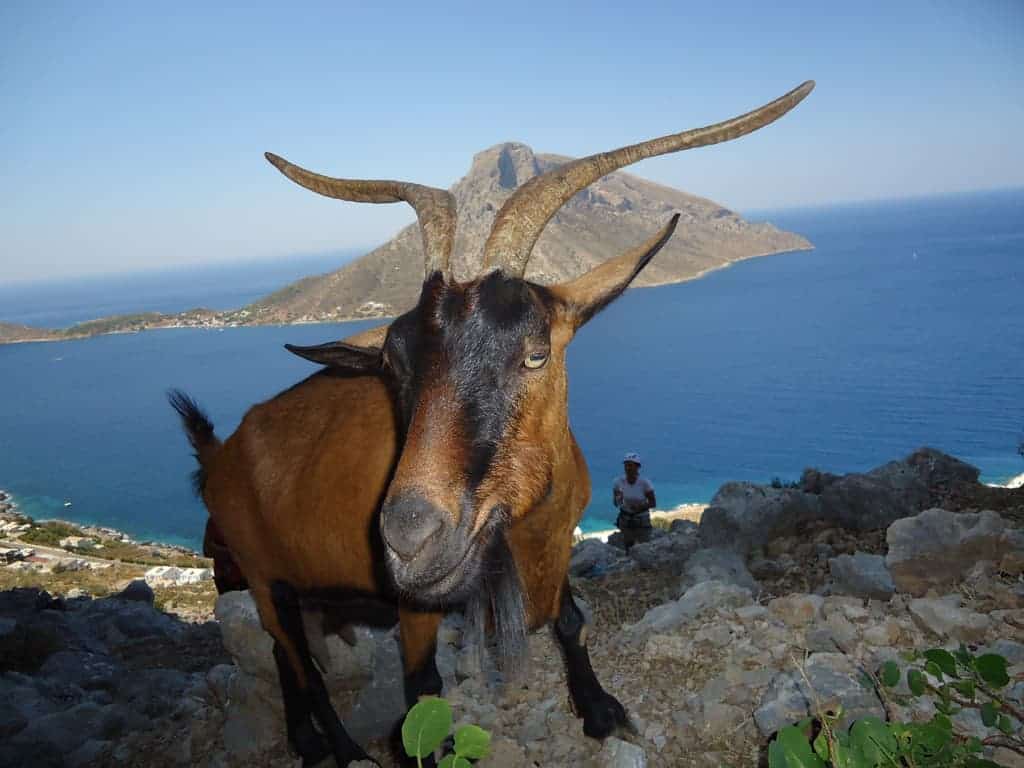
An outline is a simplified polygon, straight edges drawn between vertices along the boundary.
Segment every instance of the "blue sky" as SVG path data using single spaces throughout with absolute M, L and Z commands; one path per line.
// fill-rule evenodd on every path
M 368 206 L 326 200 L 290 184 L 261 158 L 266 149 L 328 175 L 403 179 L 447 187 L 468 170 L 474 152 L 505 140 L 524 141 L 539 150 L 577 156 L 724 119 L 766 102 L 808 78 L 819 87 L 797 110 L 764 131 L 736 142 L 645 161 L 629 170 L 743 211 L 1024 185 L 1024 2 L 989 0 L 882 3 L 731 3 L 715 7 L 696 2 L 562 3 L 346 3 L 230 6 L 181 2 L 163 9 L 147 3 L 43 3 L 14 1 L 0 4 L 0 143 L 0 282 L 257 258 L 274 258 L 378 244 L 414 217 L 406 205 Z

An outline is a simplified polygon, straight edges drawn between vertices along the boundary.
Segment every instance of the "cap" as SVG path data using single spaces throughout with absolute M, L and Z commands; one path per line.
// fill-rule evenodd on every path
M 623 462 L 631 462 L 640 465 L 642 462 L 639 454 L 635 452 L 627 452 L 623 458 Z

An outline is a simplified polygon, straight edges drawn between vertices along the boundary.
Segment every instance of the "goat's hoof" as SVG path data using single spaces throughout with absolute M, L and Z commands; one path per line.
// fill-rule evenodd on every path
M 622 705 L 614 696 L 602 691 L 600 695 L 587 703 L 583 709 L 584 731 L 585 735 L 598 739 L 603 739 L 619 731 L 635 732 L 635 728 Z

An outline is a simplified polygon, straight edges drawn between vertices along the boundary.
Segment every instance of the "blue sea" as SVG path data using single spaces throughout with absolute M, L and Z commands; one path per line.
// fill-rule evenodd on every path
M 685 284 L 630 291 L 581 330 L 569 353 L 571 423 L 591 467 L 593 496 L 583 527 L 608 528 L 614 517 L 609 491 L 623 451 L 640 451 L 662 508 L 709 499 L 728 480 L 793 480 L 809 465 L 834 472 L 863 471 L 928 444 L 978 465 L 986 482 L 1001 482 L 1024 471 L 1016 446 L 1024 435 L 1024 189 L 948 197 L 747 214 L 808 236 L 817 249 L 749 260 Z M 199 546 L 206 514 L 188 486 L 193 460 L 164 394 L 169 387 L 182 387 L 207 407 L 222 437 L 234 430 L 246 408 L 310 374 L 315 368 L 281 349 L 285 342 L 308 344 L 343 337 L 368 323 L 212 330 L 174 329 L 77 341 L 0 346 L 0 487 L 12 491 L 24 510 L 36 517 L 58 517 L 119 527 L 138 537 Z M 65 283 L 0 287 L 0 320 L 56 326 L 113 312 L 238 306 L 301 275 L 336 267 L 336 256 L 316 262 L 226 267 Z

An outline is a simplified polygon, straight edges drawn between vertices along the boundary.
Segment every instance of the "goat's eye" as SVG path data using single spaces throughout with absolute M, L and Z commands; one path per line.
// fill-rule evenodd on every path
M 547 361 L 549 353 L 537 351 L 530 354 L 524 359 L 524 367 L 531 369 L 537 369 L 543 366 Z

